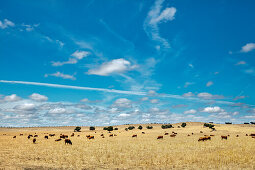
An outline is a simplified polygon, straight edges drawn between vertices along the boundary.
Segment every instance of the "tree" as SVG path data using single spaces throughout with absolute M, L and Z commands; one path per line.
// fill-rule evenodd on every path
M 135 129 L 135 127 L 133 126 L 129 126 L 128 129 L 129 130 Z
M 181 125 L 183 128 L 186 127 L 186 123 L 182 123 L 182 125 Z
M 145 128 L 149 129 L 153 129 L 153 126 L 148 126 Z
M 137 128 L 141 130 L 144 128 L 141 126 L 141 125 Z
M 108 130 L 108 127 L 104 127 L 103 130 Z
M 113 126 L 108 126 L 107 130 L 109 131 L 113 131 Z
M 92 126 L 88 129 L 93 130 L 95 130 L 95 128 L 96 127 Z
M 74 130 L 74 132 L 80 132 L 81 128 L 82 127 L 76 127 Z

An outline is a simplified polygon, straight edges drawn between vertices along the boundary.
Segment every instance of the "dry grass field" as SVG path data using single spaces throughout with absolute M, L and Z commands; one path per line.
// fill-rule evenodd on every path
M 129 131 L 125 131 L 126 125 L 118 126 L 119 130 L 111 132 L 117 135 L 109 138 L 109 132 L 101 130 L 104 127 L 96 127 L 96 131 L 90 131 L 88 127 L 82 127 L 81 132 L 75 132 L 75 137 L 70 137 L 73 132 L 74 127 L 42 128 L 0 128 L 0 169 L 255 169 L 255 138 L 245 135 L 255 133 L 255 125 L 227 125 L 215 124 L 216 131 L 211 132 L 209 128 L 203 127 L 203 123 L 187 123 L 186 128 L 177 128 L 178 124 L 174 124 L 175 128 L 167 129 L 161 129 L 161 125 L 152 125 L 154 129 L 146 129 L 144 124 L 142 130 L 137 129 L 138 125 L 133 125 L 137 128 Z M 68 135 L 71 140 L 74 145 L 65 145 L 64 140 L 56 142 L 61 133 Z M 205 135 L 213 135 L 211 141 L 202 141 L 198 142 L 198 138 Z M 35 133 L 38 135 L 36 145 L 32 143 L 33 138 L 29 139 L 26 137 L 30 134 L 34 135 Z M 53 133 L 57 135 L 44 140 L 45 133 Z M 165 132 L 172 133 L 172 131 L 178 133 L 176 137 L 170 137 L 170 135 L 165 135 Z M 227 140 L 222 140 L 220 135 L 230 135 Z M 88 140 L 85 135 L 94 135 L 95 139 Z M 163 139 L 156 139 L 160 135 L 164 136 Z M 137 138 L 132 138 L 133 134 L 137 134 Z M 99 136 L 103 133 L 105 138 Z M 25 134 L 20 137 L 20 133 Z M 12 137 L 16 135 L 15 139 Z

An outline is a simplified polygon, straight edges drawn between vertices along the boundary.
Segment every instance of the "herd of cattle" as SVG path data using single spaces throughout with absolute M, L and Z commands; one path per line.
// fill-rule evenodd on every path
M 62 134 L 60 134 L 59 138 L 55 140 L 57 142 L 62 140 L 63 139 L 66 145 L 67 144 L 72 145 L 72 142 L 69 138 L 68 140 L 68 135 Z M 203 137 L 199 137 L 198 141 L 204 141 L 211 140 L 212 137 L 216 135 L 204 135 Z M 29 139 L 33 137 L 32 143 L 33 141 L 34 145 L 36 143 L 36 139 L 38 136 L 35 132 L 35 135 L 31 135 L 30 133 L 27 137 Z M 166 132 L 164 134 L 165 136 L 176 137 L 177 135 L 177 133 L 173 131 L 172 132 L 171 134 L 170 134 Z M 48 134 L 44 136 L 45 139 L 49 139 L 49 137 L 53 137 L 57 135 L 53 134 L 44 133 L 44 134 Z M 221 139 L 224 140 L 224 139 L 227 140 L 230 135 L 221 135 Z M 86 135 L 87 139 L 95 139 L 95 136 L 90 135 Z M 250 137 L 255 138 L 255 133 L 254 135 L 253 133 L 249 135 L 247 133 L 246 136 L 252 136 Z M 138 135 L 133 133 L 132 138 L 137 138 Z M 109 134 L 109 137 L 118 136 L 115 134 Z M 165 137 L 161 135 L 162 136 L 158 136 L 157 139 L 162 139 Z M 75 135 L 73 132 L 70 136 L 70 137 L 74 137 Z M 105 138 L 104 134 L 99 135 L 103 138 Z M 193 133 L 190 134 L 192 135 L 188 134 L 187 136 L 190 136 L 195 134 Z M 13 136 L 14 140 L 17 136 Z M 145 134 L 145 132 L 142 132 L 142 134 Z M 23 134 L 20 134 L 20 136 L 23 136 Z M 77 137 L 80 137 L 80 135 L 77 135 Z M 239 137 L 239 135 L 236 135 L 236 137 Z M 201 130 L 200 133 L 203 133 Z M 7 134 L 2 134 L 5 135 Z

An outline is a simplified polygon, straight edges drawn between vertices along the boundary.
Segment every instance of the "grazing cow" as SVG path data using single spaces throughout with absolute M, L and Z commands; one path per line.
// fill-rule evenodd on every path
M 38 135 L 34 135 L 34 137 L 38 137 Z
M 214 135 L 209 135 L 212 136 L 216 136 Z
M 13 138 L 16 138 L 16 136 L 13 136 Z
M 77 137 L 80 137 L 80 135 L 77 135 Z
M 142 134 L 145 134 L 145 132 L 142 132 Z
M 203 131 L 200 131 L 200 133 L 203 133 Z
M 170 137 L 175 137 L 176 135 L 175 134 L 171 134 Z
M 34 138 L 33 141 L 34 145 L 36 142 L 36 138 Z
M 94 139 L 94 136 L 91 136 L 87 139 Z
M 132 135 L 132 138 L 137 137 L 137 135 Z
M 101 134 L 101 136 L 104 136 L 104 134 Z
M 113 134 L 110 134 L 109 137 L 113 137 Z
M 55 136 L 55 134 L 49 134 L 50 138 L 51 137 Z
M 248 136 L 248 134 L 245 135 Z
M 26 138 L 30 139 L 30 135 Z
M 194 133 L 191 134 L 194 135 Z
M 87 138 L 91 137 L 89 136 L 91 135 L 86 135 Z
M 186 136 L 191 136 L 189 134 Z
M 44 138 L 47 139 L 48 139 L 48 136 L 46 134 Z
M 114 136 L 117 136 L 115 133 Z
M 60 138 L 64 138 L 62 139 L 68 138 L 68 135 L 61 135 Z
M 210 136 L 204 136 L 206 137 L 201 137 L 197 140 L 199 141 L 202 141 L 211 140 L 211 137 Z
M 228 137 L 230 136 L 229 134 Z
M 228 136 L 221 136 L 222 141 L 224 139 L 226 139 L 227 141 Z
M 165 133 L 164 135 L 169 135 L 169 133 Z
M 72 132 L 71 137 L 74 137 L 74 133 L 73 134 Z
M 23 136 L 23 134 L 20 134 L 20 136 Z
M 252 136 L 252 138 L 255 138 L 255 136 Z
M 72 145 L 72 143 L 70 139 L 65 139 L 65 144 L 69 144 Z
M 255 136 L 255 134 L 250 134 L 250 136 Z
M 236 135 L 236 137 L 239 137 L 239 135 Z
M 61 141 L 63 139 L 57 139 L 54 141 Z
M 163 136 L 158 136 L 157 139 L 163 139 Z

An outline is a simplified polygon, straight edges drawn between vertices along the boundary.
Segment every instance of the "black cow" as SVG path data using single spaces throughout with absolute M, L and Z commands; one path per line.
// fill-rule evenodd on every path
M 34 138 L 33 141 L 34 145 L 36 142 L 36 138 Z
M 69 144 L 72 145 L 72 143 L 70 139 L 65 139 L 65 144 Z

